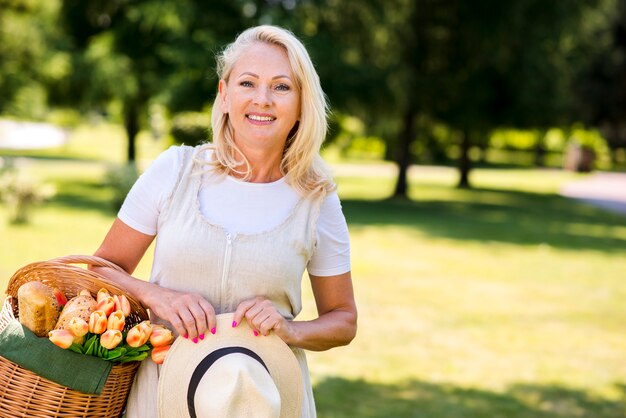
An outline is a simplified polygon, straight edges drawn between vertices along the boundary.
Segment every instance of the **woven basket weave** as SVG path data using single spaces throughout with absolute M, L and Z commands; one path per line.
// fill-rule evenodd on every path
M 139 362 L 132 362 L 113 365 L 101 395 L 91 395 L 70 389 L 41 377 L 0 356 L 0 418 L 31 417 L 52 417 L 93 418 L 118 417 L 122 414 Z M 95 272 L 71 264 L 81 264 L 110 267 L 121 271 L 119 267 L 101 258 L 90 256 L 67 256 L 48 261 L 32 263 L 18 270 L 11 278 L 6 292 L 7 296 L 0 314 L 0 330 L 4 329 L 13 318 L 19 318 L 17 299 L 17 291 L 22 284 L 32 281 L 39 281 L 49 286 L 58 288 L 69 297 L 75 295 L 82 289 L 86 289 L 95 295 L 100 288 L 105 288 L 112 294 L 126 294 L 131 306 L 131 313 L 126 319 L 127 329 L 148 318 L 148 314 L 141 304 L 123 289 Z

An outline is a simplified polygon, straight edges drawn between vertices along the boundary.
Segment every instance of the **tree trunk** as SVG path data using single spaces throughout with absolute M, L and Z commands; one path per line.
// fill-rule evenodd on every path
M 139 107 L 136 103 L 130 102 L 126 102 L 124 108 L 124 124 L 127 137 L 127 160 L 129 164 L 134 163 L 136 158 L 136 137 L 139 132 Z
M 399 138 L 399 143 L 397 155 L 398 173 L 398 177 L 394 192 L 393 197 L 407 198 L 408 185 L 407 172 L 411 161 L 410 148 L 412 142 L 415 138 L 415 121 L 416 107 L 412 102 L 407 108 L 403 118 L 403 128 Z
M 536 145 L 534 151 L 534 166 L 542 168 L 546 166 L 545 161 L 546 152 L 545 141 L 546 131 L 541 130 L 537 135 L 537 140 Z
M 462 133 L 460 148 L 459 165 L 459 172 L 460 176 L 459 179 L 458 188 L 468 189 L 471 187 L 469 180 L 469 174 L 471 167 L 471 163 L 469 153 L 471 145 L 470 139 L 470 135 L 469 130 L 465 129 Z

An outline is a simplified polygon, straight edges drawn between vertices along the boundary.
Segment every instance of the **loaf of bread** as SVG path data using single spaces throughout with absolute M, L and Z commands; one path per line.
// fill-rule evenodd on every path
M 31 281 L 20 286 L 18 290 L 18 298 L 19 320 L 21 324 L 28 328 L 35 334 L 40 337 L 46 337 L 50 331 L 54 328 L 59 316 L 59 312 L 60 308 L 56 297 L 52 288 L 38 281 Z
M 69 329 L 69 323 L 73 317 L 79 317 L 89 323 L 91 313 L 94 311 L 97 304 L 96 300 L 87 292 L 82 292 L 79 295 L 69 300 L 60 315 L 56 324 L 55 329 Z

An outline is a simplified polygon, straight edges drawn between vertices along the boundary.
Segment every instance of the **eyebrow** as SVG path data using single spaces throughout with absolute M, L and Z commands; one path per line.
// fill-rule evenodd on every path
M 244 72 L 238 77 L 241 77 L 245 75 L 248 75 L 258 79 L 260 77 L 256 74 L 251 72 Z M 272 77 L 272 81 L 273 80 L 281 78 L 286 78 L 290 80 L 291 82 L 291 78 L 289 76 L 280 74 L 282 75 L 279 75 Z

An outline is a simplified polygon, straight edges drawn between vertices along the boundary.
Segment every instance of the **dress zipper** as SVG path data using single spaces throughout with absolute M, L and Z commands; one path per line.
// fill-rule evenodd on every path
M 232 244 L 234 237 L 230 232 L 226 234 L 226 246 L 224 256 L 222 277 L 221 281 L 220 304 L 220 311 L 225 312 L 226 307 L 225 307 L 227 284 L 228 275 L 230 264 L 231 255 L 232 249 Z

